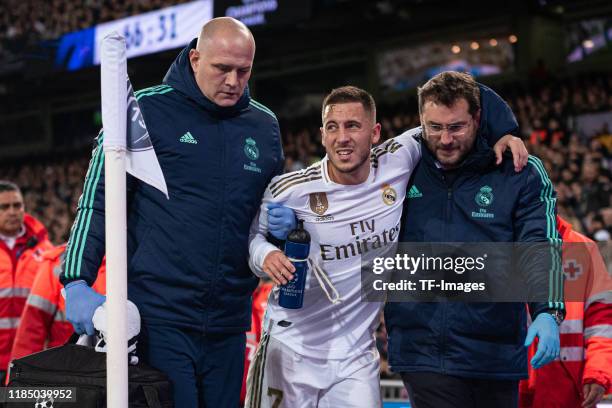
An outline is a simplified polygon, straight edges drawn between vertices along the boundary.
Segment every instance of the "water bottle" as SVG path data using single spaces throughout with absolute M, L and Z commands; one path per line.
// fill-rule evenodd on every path
M 290 231 L 286 239 L 284 252 L 287 257 L 292 260 L 295 270 L 293 279 L 286 284 L 280 287 L 279 300 L 279 305 L 285 308 L 292 309 L 298 309 L 302 307 L 303 303 L 304 291 L 308 268 L 307 260 L 310 248 L 310 235 L 303 227 L 303 220 L 298 220 L 298 224 L 297 228 Z

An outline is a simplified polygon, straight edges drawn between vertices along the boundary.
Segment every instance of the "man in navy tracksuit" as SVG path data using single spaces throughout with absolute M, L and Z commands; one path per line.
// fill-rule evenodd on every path
M 419 103 L 423 136 L 423 157 L 416 169 L 405 205 L 400 242 L 559 242 L 555 224 L 555 193 L 540 160 L 531 156 L 526 167 L 521 173 L 515 173 L 511 160 L 505 158 L 500 167 L 496 166 L 493 152 L 477 129 L 480 112 L 477 85 L 469 75 L 446 72 L 434 77 L 419 90 Z M 562 280 L 559 269 L 551 274 L 550 302 L 528 304 L 533 321 L 527 334 L 525 303 L 388 303 L 385 309 L 385 319 L 389 336 L 389 361 L 393 370 L 401 373 L 415 408 L 475 407 L 517 407 L 518 380 L 527 377 L 527 362 L 525 344 L 531 342 L 536 335 L 539 339 L 538 353 L 531 362 L 537 369 L 559 355 L 558 323 L 563 317 Z M 537 270 L 550 264 L 543 257 L 530 259 L 530 267 Z M 513 131 L 511 123 L 500 118 L 496 126 L 511 125 L 500 134 Z
M 251 295 L 258 282 L 248 267 L 248 234 L 250 224 L 257 212 L 265 189 L 272 177 L 282 172 L 284 163 L 278 121 L 269 109 L 250 98 L 246 85 L 251 71 L 255 47 L 251 33 L 243 24 L 229 18 L 219 18 L 206 23 L 197 42 L 193 41 L 178 56 L 160 85 L 136 93 L 154 147 L 168 187 L 169 200 L 155 188 L 128 177 L 128 298 L 138 306 L 142 319 L 142 336 L 138 350 L 144 361 L 166 373 L 173 383 L 175 407 L 237 407 L 241 388 L 246 332 L 250 327 Z M 91 161 L 66 253 L 61 279 L 66 289 L 67 317 L 79 332 L 93 333 L 91 320 L 94 309 L 105 300 L 90 289 L 105 251 L 104 220 L 104 161 L 101 132 Z

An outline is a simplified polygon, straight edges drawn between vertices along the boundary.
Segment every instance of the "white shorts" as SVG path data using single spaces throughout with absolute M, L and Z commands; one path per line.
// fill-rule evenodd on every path
M 382 406 L 379 375 L 380 367 L 380 357 L 376 349 L 346 359 L 332 360 L 311 358 L 296 353 L 264 331 L 254 359 L 249 368 L 246 385 L 247 390 L 244 408 L 377 408 Z

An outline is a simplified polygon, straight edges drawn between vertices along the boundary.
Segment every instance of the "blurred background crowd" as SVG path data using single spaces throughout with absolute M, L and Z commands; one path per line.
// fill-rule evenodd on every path
M 184 3 L 189 0 L 177 0 L 172 2 L 165 0 L 146 0 L 130 1 L 108 0 L 86 0 L 82 2 L 77 2 L 66 0 L 5 0 L 0 3 L 0 56 L 6 57 L 12 53 L 17 53 L 41 40 L 55 40 L 63 34 L 88 28 L 96 24 L 146 12 L 158 9 L 170 4 Z
M 584 134 L 578 131 L 572 119 L 578 113 L 610 111 L 612 107 L 612 75 L 559 81 L 551 80 L 548 84 L 532 90 L 518 88 L 509 84 L 497 90 L 510 104 L 519 122 L 521 135 L 531 152 L 542 159 L 557 190 L 559 214 L 571 221 L 575 228 L 596 241 L 608 241 L 612 232 L 612 196 L 611 192 L 612 158 L 612 132 L 605 126 L 591 134 Z M 84 150 L 78 153 L 21 160 L 12 164 L 0 164 L 2 178 L 13 180 L 23 189 L 27 209 L 48 227 L 52 241 L 57 244 L 66 241 L 74 216 L 88 162 L 88 153 Z M 280 120 L 286 159 L 286 172 L 301 169 L 321 159 L 324 154 L 320 141 L 320 113 L 314 112 L 304 117 Z M 379 100 L 378 117 L 385 139 L 399 134 L 405 130 L 419 125 L 416 100 L 412 97 L 392 105 Z

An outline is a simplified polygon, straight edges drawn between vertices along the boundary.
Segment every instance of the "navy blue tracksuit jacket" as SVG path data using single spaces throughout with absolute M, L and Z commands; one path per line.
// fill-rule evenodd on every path
M 462 165 L 452 183 L 447 183 L 445 173 L 437 167 L 435 158 L 423 143 L 423 156 L 414 173 L 412 183 L 416 190 L 406 198 L 400 242 L 560 242 L 555 225 L 555 192 L 540 160 L 530 156 L 527 167 L 517 174 L 510 159 L 506 157 L 500 166 L 496 166 L 494 154 L 483 138 L 477 137 L 476 147 Z M 385 310 L 385 319 L 389 335 L 389 362 L 395 372 L 432 372 L 473 378 L 515 380 L 527 377 L 526 349 L 523 345 L 527 329 L 525 303 L 387 303 Z M 550 289 L 552 302 L 532 303 L 529 307 L 533 317 L 548 308 L 563 308 L 561 268 L 550 271 L 554 276 L 539 272 L 532 275 L 532 279 L 548 275 L 554 284 Z M 485 185 L 492 198 L 486 207 L 487 217 L 474 216 L 482 212 L 475 198 Z M 529 270 L 541 271 L 543 267 L 549 267 L 552 260 L 534 256 L 528 263 Z
M 258 282 L 248 267 L 248 229 L 259 207 L 264 190 L 273 176 L 281 173 L 284 163 L 278 121 L 269 109 L 250 98 L 247 90 L 235 107 L 223 108 L 215 105 L 202 94 L 195 81 L 188 59 L 189 49 L 195 46 L 195 39 L 177 58 L 164 79 L 163 84 L 136 93 L 150 136 L 168 187 L 169 199 L 152 187 L 128 176 L 128 297 L 138 306 L 144 323 L 196 330 L 205 333 L 240 333 L 250 329 L 251 295 Z M 66 253 L 61 280 L 65 283 L 83 278 L 91 286 L 105 251 L 104 221 L 104 158 L 101 145 L 102 133 L 93 154 Z

